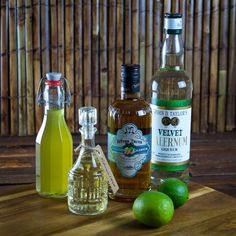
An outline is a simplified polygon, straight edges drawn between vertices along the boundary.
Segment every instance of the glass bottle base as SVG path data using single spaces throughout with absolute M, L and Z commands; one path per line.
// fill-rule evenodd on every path
M 80 215 L 96 215 L 104 213 L 107 208 L 106 206 L 101 207 L 88 205 L 85 206 L 83 205 L 78 206 L 78 205 L 73 206 L 69 205 L 69 211 L 75 214 Z M 98 209 L 99 207 L 99 211 Z
M 151 186 L 150 185 L 147 189 L 143 189 L 133 190 L 132 191 L 129 189 L 119 189 L 119 191 L 114 195 L 112 191 L 109 191 L 109 198 L 116 201 L 127 202 L 131 202 L 135 200 L 135 198 L 136 198 L 142 193 L 146 191 L 150 191 L 151 190 Z
M 152 170 L 151 181 L 151 186 L 152 190 L 157 190 L 158 188 L 158 187 L 163 180 L 167 178 L 177 178 L 181 180 L 187 184 L 188 186 L 189 180 L 189 169 L 187 169 L 183 171 L 174 171 L 176 172 L 170 171 Z
M 59 199 L 63 199 L 67 197 L 67 193 L 53 193 L 41 192 L 37 191 L 37 192 L 41 197 L 48 198 Z

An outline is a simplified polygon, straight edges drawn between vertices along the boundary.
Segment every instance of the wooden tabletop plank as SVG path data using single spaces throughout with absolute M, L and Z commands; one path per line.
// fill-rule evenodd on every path
M 189 199 L 185 205 L 175 210 L 174 217 L 170 223 L 157 229 L 143 226 L 134 219 L 131 208 L 132 203 L 125 203 L 109 201 L 108 211 L 98 216 L 81 216 L 70 213 L 67 206 L 66 200 L 57 200 L 41 198 L 36 193 L 33 185 L 18 187 L 15 189 L 6 190 L 0 194 L 0 221 L 1 235 L 77 235 L 99 235 L 103 236 L 110 235 L 189 235 L 233 235 L 236 231 L 236 199 L 207 187 L 199 185 L 194 183 L 190 183 L 190 195 Z

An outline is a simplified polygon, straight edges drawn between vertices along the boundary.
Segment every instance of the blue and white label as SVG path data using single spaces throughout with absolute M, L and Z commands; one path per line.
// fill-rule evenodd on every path
M 122 175 L 125 177 L 131 178 L 135 176 L 138 171 L 142 168 L 143 163 L 150 161 L 151 157 L 151 136 L 150 132 L 144 136 L 142 130 L 138 129 L 137 126 L 131 123 L 129 123 L 124 125 L 121 129 L 118 130 L 116 134 L 108 133 L 108 157 L 109 161 L 115 162 Z

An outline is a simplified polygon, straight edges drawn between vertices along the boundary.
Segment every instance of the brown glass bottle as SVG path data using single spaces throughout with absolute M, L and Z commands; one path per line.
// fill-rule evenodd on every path
M 121 72 L 121 98 L 114 101 L 110 106 L 108 112 L 108 154 L 109 164 L 111 168 L 119 186 L 119 190 L 115 195 L 110 192 L 109 195 L 112 199 L 124 201 L 129 201 L 133 199 L 143 192 L 150 188 L 150 182 L 151 168 L 150 164 L 151 156 L 151 109 L 148 103 L 140 98 L 140 65 L 122 65 Z

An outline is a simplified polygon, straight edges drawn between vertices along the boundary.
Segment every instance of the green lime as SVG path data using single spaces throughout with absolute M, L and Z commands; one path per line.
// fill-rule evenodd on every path
M 159 192 L 149 191 L 151 192 L 145 192 L 138 196 L 135 200 L 133 206 L 133 213 L 135 217 L 137 220 L 145 225 L 153 227 L 159 227 L 166 224 L 171 221 L 172 218 L 174 213 L 174 206 L 172 201 L 166 194 Z
M 163 180 L 160 185 L 158 189 L 158 191 L 159 191 L 168 195 L 172 200 L 174 204 L 174 207 L 177 208 L 183 205 L 187 200 L 189 196 L 188 188 L 186 184 L 182 181 L 176 178 L 168 178 L 164 180 Z

